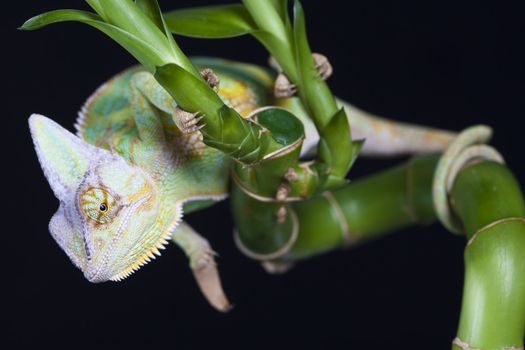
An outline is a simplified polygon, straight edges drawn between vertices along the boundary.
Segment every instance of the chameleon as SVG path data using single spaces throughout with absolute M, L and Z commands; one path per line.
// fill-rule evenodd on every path
M 49 232 L 89 282 L 120 281 L 160 255 L 170 241 L 179 246 L 188 258 L 190 267 L 201 290 L 211 305 L 221 311 L 228 311 L 230 304 L 222 288 L 215 260 L 215 253 L 206 239 L 182 220 L 183 215 L 206 207 L 227 197 L 231 160 L 221 152 L 205 145 L 196 120 L 181 118 L 174 100 L 143 67 L 132 67 L 115 76 L 96 90 L 80 110 L 75 135 L 45 116 L 34 114 L 29 118 L 29 127 L 39 161 L 51 188 L 60 204 L 49 224 Z M 273 98 L 275 74 L 263 67 L 215 58 L 193 58 L 193 64 L 202 69 L 211 69 L 218 78 L 217 92 L 224 102 L 245 117 L 261 106 L 274 105 L 289 109 L 304 123 L 306 137 L 302 151 L 303 156 L 311 155 L 319 137 L 297 97 Z M 352 138 L 367 138 L 361 154 L 368 155 L 392 155 L 436 152 L 445 149 L 455 136 L 453 132 L 399 123 L 368 114 L 343 101 L 338 102 L 345 107 L 352 129 Z

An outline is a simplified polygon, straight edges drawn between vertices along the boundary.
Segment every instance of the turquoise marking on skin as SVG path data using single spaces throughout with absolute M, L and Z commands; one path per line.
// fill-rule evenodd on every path
M 108 115 L 124 108 L 129 105 L 129 101 L 125 98 L 119 98 L 117 99 L 112 96 L 101 96 L 100 100 L 97 101 L 96 105 L 93 106 L 93 111 L 98 114 L 102 116 L 108 116 Z

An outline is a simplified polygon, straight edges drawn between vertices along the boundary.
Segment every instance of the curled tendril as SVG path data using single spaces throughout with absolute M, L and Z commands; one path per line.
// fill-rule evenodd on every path
M 451 210 L 448 198 L 457 174 L 467 165 L 482 160 L 489 160 L 504 164 L 504 160 L 500 153 L 486 144 L 492 136 L 492 129 L 484 125 L 477 125 L 468 128 L 461 132 L 446 150 L 438 163 L 435 173 L 433 183 L 433 201 L 437 216 L 441 223 L 450 231 L 458 234 L 463 231 L 462 226 Z

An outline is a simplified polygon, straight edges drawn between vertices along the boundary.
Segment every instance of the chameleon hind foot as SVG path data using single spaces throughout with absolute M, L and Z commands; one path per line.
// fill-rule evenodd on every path
M 297 91 L 296 86 L 290 82 L 287 76 L 282 73 L 280 73 L 277 77 L 275 81 L 274 88 L 274 94 L 276 98 L 283 98 L 292 97 Z
M 215 256 L 218 254 L 212 250 L 207 241 L 206 240 L 203 247 L 195 256 L 190 259 L 196 262 L 191 261 L 191 266 L 194 276 L 201 291 L 212 306 L 222 312 L 228 312 L 231 308 L 231 306 L 223 291 L 216 263 L 215 262 Z
M 274 58 L 270 56 L 269 62 L 270 66 L 279 72 L 274 85 L 274 93 L 275 97 L 279 98 L 283 98 L 292 97 L 297 91 L 296 86 L 292 84 L 286 75 L 282 71 L 282 69 Z M 316 70 L 318 75 L 322 80 L 326 80 L 331 76 L 333 72 L 333 68 L 329 61 L 327 57 L 321 54 L 317 53 L 312 53 L 312 57 L 314 62 L 314 66 Z
M 317 53 L 313 53 L 312 56 L 314 60 L 315 67 L 321 79 L 324 80 L 328 79 L 332 74 L 333 72 L 333 68 L 329 61 L 327 57 L 321 54 Z
M 214 72 L 213 70 L 209 68 L 204 68 L 206 69 L 201 70 L 200 74 L 205 80 L 208 84 L 213 89 L 217 92 L 219 85 L 220 81 L 218 77 Z
M 194 276 L 201 291 L 212 307 L 222 312 L 226 312 L 230 310 L 231 306 L 223 290 L 217 267 L 215 260 L 216 253 L 212 249 L 208 241 L 191 228 L 187 223 L 181 222 L 174 231 L 171 239 L 184 251 L 188 258 Z

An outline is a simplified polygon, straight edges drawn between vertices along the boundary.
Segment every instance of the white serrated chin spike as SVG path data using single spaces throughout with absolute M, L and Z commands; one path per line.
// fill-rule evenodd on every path
M 166 244 L 169 244 L 169 240 L 175 228 L 179 225 L 182 220 L 183 213 L 182 212 L 182 203 L 179 203 L 177 212 L 179 213 L 178 217 L 174 221 L 171 227 L 167 229 L 165 234 L 147 251 L 132 264 L 130 265 L 122 271 L 109 279 L 112 281 L 120 281 L 126 278 L 139 269 L 148 263 L 152 260 L 156 259 L 156 257 L 161 255 L 160 249 L 165 249 Z

